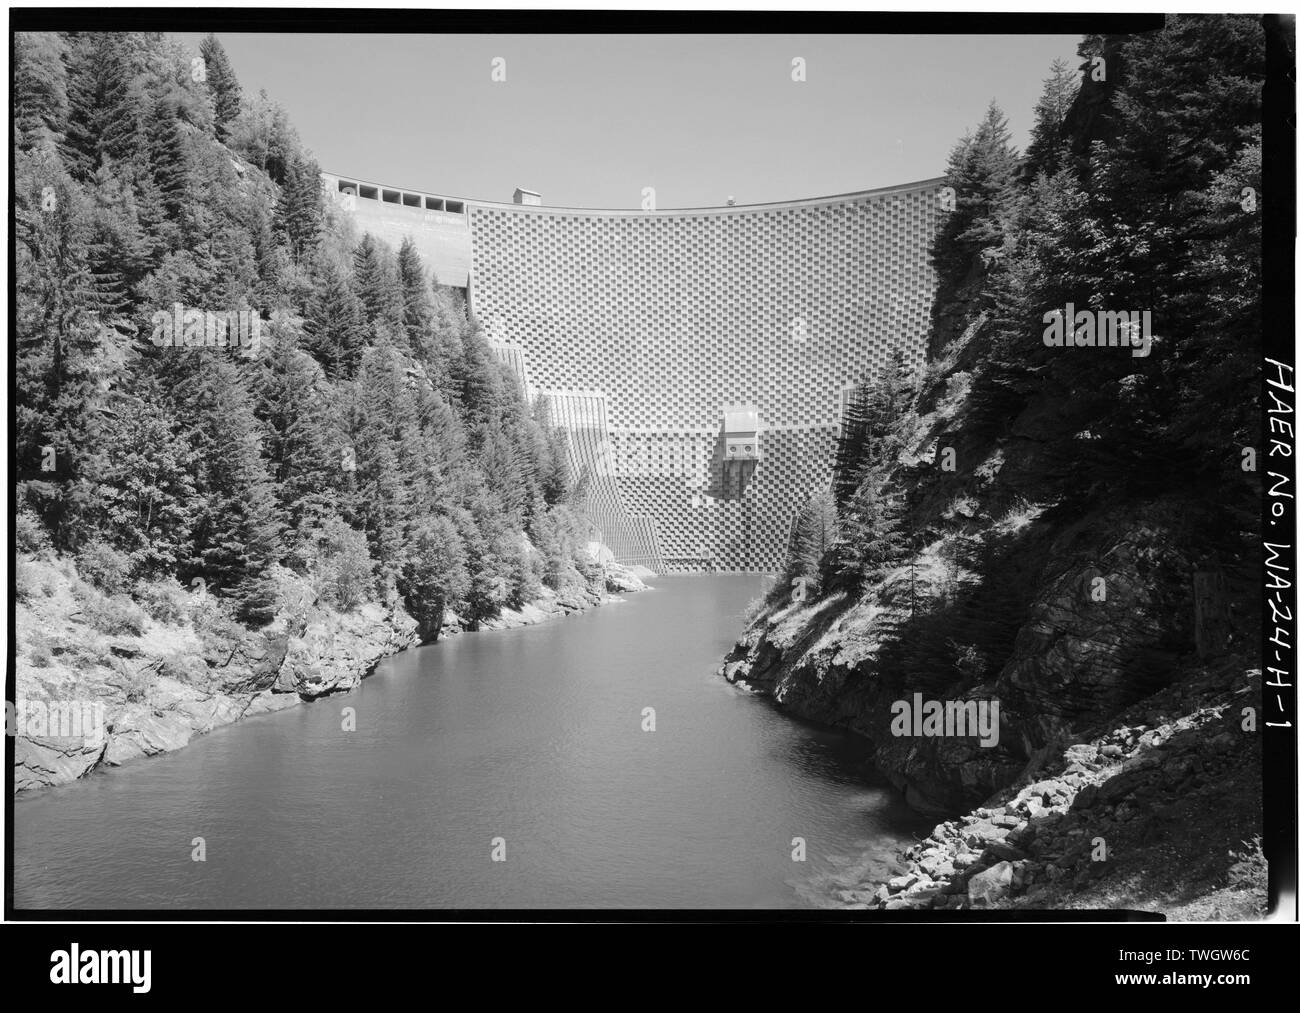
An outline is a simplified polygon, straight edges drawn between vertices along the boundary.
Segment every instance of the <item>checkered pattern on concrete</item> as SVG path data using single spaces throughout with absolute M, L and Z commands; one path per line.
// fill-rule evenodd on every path
M 781 564 L 792 521 L 801 505 L 829 481 L 835 434 L 847 390 L 878 371 L 894 347 L 921 364 L 935 283 L 927 252 L 938 220 L 940 179 L 848 195 L 776 204 L 660 211 L 602 211 L 480 202 L 413 193 L 326 175 L 327 193 L 360 188 L 351 205 L 359 223 L 393 243 L 411 234 L 444 283 L 467 284 L 472 309 L 529 394 L 552 397 L 552 420 L 567 431 L 570 460 L 588 515 L 618 558 L 664 570 L 776 570 Z M 761 420 L 757 460 L 724 463 L 723 410 L 734 405 L 756 406 Z
M 541 393 L 578 388 L 599 392 L 601 427 L 571 442 L 577 474 L 608 471 L 608 481 L 587 483 L 588 510 L 625 542 L 618 557 L 666 570 L 773 570 L 780 567 L 792 520 L 801 505 L 828 481 L 844 389 L 875 373 L 895 346 L 921 363 L 934 285 L 927 251 L 937 223 L 939 180 L 886 190 L 782 205 L 636 213 L 469 203 L 473 256 L 471 295 L 474 311 L 491 336 L 525 361 L 530 389 Z M 722 411 L 732 404 L 754 404 L 762 416 L 759 462 L 722 463 Z

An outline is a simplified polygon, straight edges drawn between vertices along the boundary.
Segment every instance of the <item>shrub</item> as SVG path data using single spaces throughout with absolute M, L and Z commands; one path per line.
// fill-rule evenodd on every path
M 917 405 L 922 406 L 929 406 L 932 410 L 937 400 L 939 388 L 944 384 L 957 359 L 951 349 L 946 349 L 944 355 L 930 360 L 923 369 L 918 387 Z
M 28 639 L 27 650 L 31 663 L 35 667 L 44 668 L 49 666 L 52 656 L 52 652 L 49 640 L 40 630 L 32 632 Z
M 36 567 L 31 561 L 18 555 L 15 560 L 14 578 L 15 582 L 15 593 L 19 601 L 26 603 L 31 601 L 42 588 L 41 576 Z
M 821 577 L 819 571 L 801 572 L 798 559 L 787 558 L 785 566 L 763 595 L 757 600 L 764 608 L 774 610 L 803 601 L 810 601 L 818 597 L 823 589 Z M 754 616 L 746 616 L 746 625 L 750 624 Z
M 51 544 L 49 534 L 36 514 L 28 508 L 21 508 L 14 518 L 14 531 L 15 547 L 19 553 L 35 556 L 49 549 Z
M 242 631 L 235 621 L 227 602 L 210 593 L 204 593 L 192 596 L 188 613 L 196 634 L 207 649 L 214 649 L 227 652 L 232 642 L 240 638 Z
M 93 629 L 107 635 L 139 635 L 143 632 L 147 619 L 145 613 L 124 595 L 105 596 L 88 585 L 79 582 L 73 589 L 79 601 L 82 619 Z
M 75 632 L 70 639 L 53 644 L 54 654 L 62 658 L 69 667 L 80 670 L 101 666 L 110 666 L 116 660 L 107 641 L 102 636 L 79 635 Z
M 188 612 L 190 599 L 179 582 L 174 577 L 165 577 L 160 579 L 151 581 L 141 580 L 136 583 L 134 589 L 135 598 L 140 606 L 154 620 L 166 623 L 178 623 L 184 620 Z
M 421 635 L 425 640 L 436 639 L 445 610 L 458 608 L 471 589 L 471 577 L 467 567 L 467 553 L 465 545 L 454 523 L 445 516 L 435 515 L 421 520 L 416 526 L 411 539 L 411 550 L 398 582 L 398 589 L 411 616 L 420 625 Z
M 574 552 L 573 563 L 582 580 L 589 589 L 603 589 L 605 572 L 603 566 L 583 547 Z
M 970 391 L 972 380 L 971 373 L 964 371 L 957 371 L 947 377 L 945 391 L 936 408 L 939 414 L 946 417 L 951 417 L 961 405 Z
M 541 586 L 532 567 L 528 548 L 515 537 L 503 535 L 495 539 L 492 545 L 492 552 L 499 561 L 499 567 L 509 587 L 504 603 L 512 607 L 519 607 L 541 595 Z
M 201 670 L 202 662 L 198 659 L 185 655 L 172 653 L 162 658 L 158 670 L 160 675 L 189 685 L 196 681 L 196 666 Z
M 523 596 L 525 601 L 532 601 L 541 597 L 545 591 L 545 579 L 547 567 L 546 561 L 542 555 L 534 551 L 530 551 L 527 555 L 527 564 L 528 572 L 525 578 Z
M 82 548 L 77 557 L 77 565 L 79 572 L 97 588 L 109 595 L 117 594 L 124 589 L 132 566 L 128 556 L 101 541 L 97 540 L 89 543 Z
M 321 598 L 344 612 L 349 612 L 367 599 L 374 571 L 374 563 L 370 556 L 366 535 L 333 516 L 323 524 L 315 536 L 315 582 Z
M 1263 854 L 1261 837 L 1256 835 L 1250 842 L 1243 841 L 1242 850 L 1231 850 L 1229 855 L 1235 861 L 1229 870 L 1229 878 L 1232 884 L 1238 888 L 1266 892 L 1268 881 L 1268 863 Z
M 146 702 L 149 696 L 150 682 L 144 670 L 129 671 L 124 669 L 120 669 L 123 675 L 122 684 L 126 702 L 131 703 Z

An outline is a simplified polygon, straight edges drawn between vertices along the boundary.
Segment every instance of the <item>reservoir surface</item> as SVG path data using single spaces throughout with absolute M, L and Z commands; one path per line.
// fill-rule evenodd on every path
M 219 729 L 172 754 L 146 759 L 14 802 L 16 909 L 375 908 L 444 909 L 607 908 L 800 908 L 838 906 L 838 891 L 892 876 L 895 851 L 929 829 L 872 768 L 866 741 L 796 721 L 724 682 L 715 671 L 740 631 L 745 607 L 769 585 L 759 576 L 659 577 L 650 589 L 580 615 L 524 629 L 461 636 L 389 658 L 355 691 Z M 207 860 L 193 862 L 194 839 L 202 837 Z M 345 730 L 347 707 L 355 710 L 355 730 Z M 802 837 L 807 860 L 791 859 Z

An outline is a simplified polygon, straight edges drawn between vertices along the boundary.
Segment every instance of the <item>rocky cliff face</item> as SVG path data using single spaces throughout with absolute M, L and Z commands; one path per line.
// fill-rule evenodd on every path
M 78 578 L 67 561 L 25 560 L 42 592 L 17 605 L 18 699 L 35 705 L 15 715 L 15 792 L 67 783 L 97 769 L 181 748 L 193 738 L 245 717 L 276 711 L 355 688 L 383 658 L 422 643 L 415 621 L 402 608 L 368 604 L 346 615 L 320 606 L 284 614 L 263 631 L 251 631 L 232 622 L 215 621 L 201 610 L 163 622 L 137 615 L 137 625 L 108 635 L 85 623 L 84 610 L 71 590 Z M 478 628 L 496 630 L 534 624 L 604 604 L 610 594 L 644 590 L 646 584 L 628 570 L 614 564 L 606 570 L 606 591 L 549 592 L 518 610 L 507 609 Z M 77 720 L 103 719 L 95 730 L 60 722 L 62 709 L 75 705 Z M 442 636 L 463 632 L 458 618 L 449 614 Z
M 791 603 L 759 615 L 727 657 L 722 672 L 727 679 L 764 694 L 801 717 L 850 728 L 873 740 L 878 765 L 921 811 L 942 814 L 973 805 L 1010 782 L 1039 750 L 1076 729 L 1090 726 L 1177 680 L 1193 651 L 1193 574 L 1202 561 L 1187 534 L 1187 504 L 1176 496 L 1130 504 L 1067 524 L 1044 521 L 1029 509 L 998 510 L 1000 505 L 1030 490 L 1024 479 L 1033 440 L 1026 434 L 1021 448 L 1011 443 L 965 451 L 982 455 L 976 478 L 951 488 L 937 487 L 923 506 L 926 546 L 916 561 L 923 578 L 948 587 L 932 616 L 920 621 L 893 603 L 915 574 L 905 565 L 860 598 L 842 593 Z M 917 690 L 934 699 L 999 701 L 998 745 L 984 747 L 970 737 L 899 738 L 891 732 L 893 702 L 910 699 Z M 905 677 L 899 671 L 910 638 L 959 639 L 958 623 L 977 626 L 985 622 L 1014 623 L 1015 632 L 1001 658 L 972 649 L 967 658 L 937 660 L 933 671 Z M 955 557 L 956 544 L 999 543 L 1018 568 L 1001 579 L 1015 587 L 976 587 Z M 936 413 L 929 418 L 912 451 L 918 456 L 942 439 L 945 419 Z
M 983 699 L 1000 701 L 998 744 L 987 748 L 973 738 L 895 736 L 890 707 L 909 692 L 889 668 L 898 617 L 874 597 L 835 596 L 790 605 L 758 617 L 727 657 L 721 674 L 800 717 L 847 728 L 872 740 L 876 764 L 904 793 L 911 807 L 940 820 L 927 839 L 901 856 L 897 875 L 885 883 L 865 882 L 839 898 L 850 907 L 953 910 L 989 906 L 1158 908 L 1173 918 L 1251 918 L 1261 916 L 1266 898 L 1266 867 L 1258 848 L 1240 849 L 1261 827 L 1261 748 L 1246 706 L 1259 713 L 1260 671 L 1243 629 L 1232 630 L 1219 661 L 1203 665 L 1192 650 L 1192 572 L 1197 562 L 1179 542 L 1177 504 L 1171 500 L 1093 527 L 1101 536 L 1066 531 L 1047 541 L 1042 573 L 1009 657 L 991 681 L 956 683 L 935 694 L 944 699 Z M 1095 579 L 1105 573 L 1105 601 L 1094 600 Z
M 278 620 L 262 632 L 194 614 L 167 623 L 143 619 L 138 626 L 106 634 L 84 623 L 70 588 L 76 574 L 48 565 L 44 574 L 50 595 L 18 606 L 18 698 L 38 705 L 20 723 L 15 745 L 15 791 L 66 783 L 93 770 L 180 748 L 199 735 L 244 717 L 277 710 L 355 687 L 383 657 L 418 643 L 414 623 L 405 613 L 370 604 L 347 616 L 325 609 Z M 84 712 L 102 714 L 102 726 L 89 734 L 69 735 L 52 720 L 42 727 L 40 702 L 61 706 L 74 703 Z
M 1267 870 L 1257 847 L 1240 848 L 1238 841 L 1257 833 L 1262 799 L 1260 740 L 1247 714 L 1260 711 L 1261 674 L 1231 659 L 1191 672 L 1187 678 L 1117 716 L 1110 727 L 1088 730 L 966 816 L 936 825 L 928 838 L 906 852 L 902 872 L 872 892 L 858 891 L 843 899 L 854 905 L 895 910 L 1003 907 L 1100 907 L 1141 909 L 1157 906 L 1171 917 L 1255 918 L 1264 914 Z
M 1131 855 L 1181 823 L 1205 829 L 1180 801 L 1188 791 L 1209 807 L 1232 786 L 1254 800 L 1233 830 L 1239 840 L 1258 830 L 1259 749 L 1252 732 L 1242 734 L 1224 705 L 1258 689 L 1257 615 L 1237 605 L 1218 615 L 1212 635 L 1197 635 L 1199 577 L 1232 581 L 1248 570 L 1241 556 L 1222 551 L 1204 489 L 1125 495 L 1077 513 L 1041 507 L 1057 498 L 1045 479 L 1044 447 L 1061 445 L 1060 416 L 1045 393 L 1036 394 L 1006 427 L 967 426 L 969 377 L 979 366 L 987 324 L 978 316 L 956 333 L 963 311 L 943 317 L 954 336 L 942 360 L 931 363 L 898 469 L 914 490 L 907 522 L 915 553 L 907 562 L 860 590 L 832 590 L 807 596 L 775 593 L 724 660 L 721 675 L 802 718 L 845 728 L 871 739 L 876 763 L 918 811 L 943 820 L 928 841 L 907 856 L 898 879 L 879 890 L 871 883 L 846 901 L 894 907 L 975 905 L 1030 895 L 1033 903 L 1061 903 L 1062 890 L 1084 889 L 1101 875 L 1082 846 L 1094 837 L 1123 840 L 1134 869 L 1149 868 Z M 961 734 L 900 735 L 895 708 L 916 696 L 943 704 L 998 704 L 996 743 Z M 1227 833 L 1197 858 L 1228 868 Z M 950 471 L 938 466 L 943 448 L 952 448 L 960 465 Z M 1248 590 L 1229 599 L 1250 602 Z

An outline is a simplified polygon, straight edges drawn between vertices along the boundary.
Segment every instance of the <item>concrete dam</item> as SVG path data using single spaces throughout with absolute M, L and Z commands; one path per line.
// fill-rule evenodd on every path
M 835 196 L 764 204 L 665 210 L 600 210 L 545 206 L 537 193 L 517 189 L 512 203 L 469 200 L 324 174 L 325 193 L 355 217 L 357 228 L 397 246 L 408 235 L 441 284 L 460 288 L 500 358 L 512 366 L 530 399 L 545 399 L 551 423 L 565 430 L 578 502 L 620 562 L 645 565 L 660 572 L 777 570 L 799 509 L 830 481 L 836 435 L 847 397 L 898 349 L 918 365 L 923 359 L 935 278 L 927 254 L 939 218 L 942 178 Z

